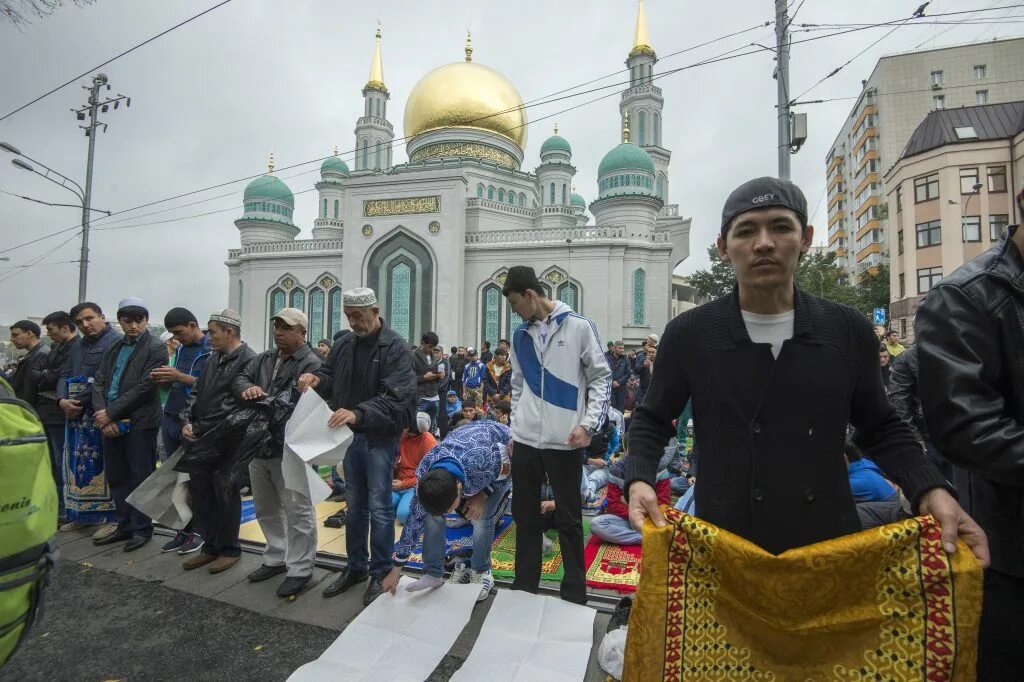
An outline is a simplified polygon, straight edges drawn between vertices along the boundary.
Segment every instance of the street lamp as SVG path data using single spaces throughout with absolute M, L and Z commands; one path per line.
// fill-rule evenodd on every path
M 968 195 L 968 199 L 962 204 L 958 201 L 951 199 L 947 200 L 950 205 L 961 205 L 961 234 L 961 238 L 965 239 L 964 232 L 965 222 L 970 201 L 972 197 L 980 191 L 983 186 L 981 182 L 973 184 L 971 193 Z

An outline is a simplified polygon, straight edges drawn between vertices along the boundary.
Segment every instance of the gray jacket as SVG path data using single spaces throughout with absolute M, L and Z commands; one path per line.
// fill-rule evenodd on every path
M 96 373 L 93 388 L 92 407 L 97 411 L 105 409 L 112 422 L 130 418 L 133 429 L 159 428 L 162 413 L 159 386 L 150 376 L 154 369 L 168 364 L 167 346 L 147 330 L 140 335 L 126 363 L 120 379 L 118 394 L 114 400 L 108 402 L 107 393 L 110 386 L 118 354 L 125 342 L 124 337 L 110 345 L 104 354 Z

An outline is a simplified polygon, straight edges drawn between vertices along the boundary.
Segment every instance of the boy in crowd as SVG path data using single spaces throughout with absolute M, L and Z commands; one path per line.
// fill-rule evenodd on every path
M 392 499 L 397 522 L 404 525 L 410 513 L 410 507 L 417 483 L 415 471 L 423 457 L 438 443 L 430 432 L 430 415 L 419 411 L 415 426 L 404 429 L 399 445 L 399 455 L 395 470 L 395 477 L 392 483 Z
M 478 360 L 476 350 L 471 347 L 467 349 L 468 360 L 463 370 L 463 397 L 465 401 L 472 399 L 477 406 L 482 406 L 484 398 L 484 386 L 486 371 L 487 373 L 486 365 Z

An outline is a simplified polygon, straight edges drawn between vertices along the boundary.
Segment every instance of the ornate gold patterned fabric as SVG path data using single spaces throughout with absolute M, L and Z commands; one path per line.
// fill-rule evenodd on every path
M 658 529 L 648 522 L 643 538 L 643 570 L 629 625 L 623 680 L 628 681 L 671 680 L 911 680 L 931 682 L 974 679 L 982 588 L 982 569 L 963 542 L 951 557 L 942 548 L 939 527 L 929 515 L 773 555 L 737 536 L 673 509 L 666 509 L 667 526 Z

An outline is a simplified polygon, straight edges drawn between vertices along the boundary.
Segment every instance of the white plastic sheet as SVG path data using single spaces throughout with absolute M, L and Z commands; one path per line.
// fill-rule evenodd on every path
M 302 496 L 309 498 L 313 506 L 328 498 L 332 491 L 313 469 L 311 465 L 339 467 L 353 436 L 352 431 L 346 426 L 331 428 L 326 425 L 333 412 L 314 390 L 307 390 L 301 396 L 285 428 L 285 442 L 282 463 L 282 472 L 286 489 L 294 490 Z
M 566 602 L 556 598 L 515 591 L 498 591 L 470 656 L 453 676 L 451 681 L 534 682 L 541 679 L 547 682 L 578 682 L 584 679 L 592 646 L 595 611 L 587 607 Z
M 414 581 L 410 578 L 402 577 L 395 596 L 386 593 L 377 599 L 349 624 L 334 643 L 316 660 L 302 666 L 289 677 L 289 682 L 324 682 L 334 680 L 349 682 L 373 681 L 402 682 L 420 682 L 427 679 L 449 650 L 469 620 L 479 592 L 479 584 L 445 584 L 438 589 L 409 593 L 405 588 Z
M 189 503 L 187 485 L 189 474 L 177 472 L 173 470 L 183 454 L 183 448 L 179 448 L 153 473 L 128 496 L 126 501 L 133 507 L 151 518 L 154 522 L 176 530 L 182 530 L 192 518 L 192 511 Z

